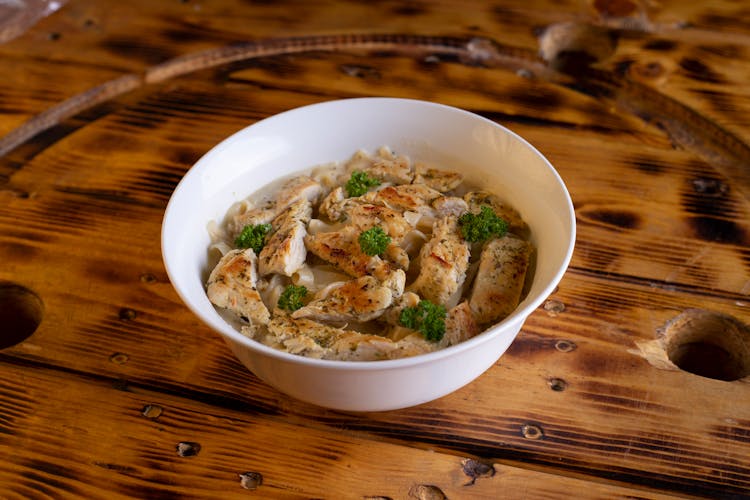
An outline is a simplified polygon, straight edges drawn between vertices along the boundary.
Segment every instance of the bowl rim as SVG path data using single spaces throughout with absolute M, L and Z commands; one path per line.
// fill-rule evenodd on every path
M 577 230 L 574 206 L 568 189 L 558 171 L 542 153 L 526 139 L 503 125 L 470 111 L 450 105 L 420 99 L 393 97 L 354 97 L 323 101 L 293 108 L 268 116 L 241 128 L 220 141 L 204 153 L 185 173 L 172 192 L 164 212 L 161 231 L 161 250 L 163 263 L 173 288 L 183 302 L 200 321 L 225 339 L 242 345 L 261 354 L 289 363 L 345 371 L 367 371 L 404 368 L 427 364 L 473 349 L 477 345 L 486 343 L 503 334 L 504 328 L 518 322 L 519 331 L 528 316 L 548 298 L 567 271 L 574 251 Z M 438 107 L 451 112 L 462 114 L 498 129 L 520 143 L 540 159 L 561 189 L 567 210 L 565 215 L 570 224 L 570 240 L 562 261 L 554 275 L 536 297 L 504 319 L 473 337 L 459 343 L 436 351 L 403 358 L 372 361 L 332 360 L 306 357 L 275 349 L 243 335 L 220 317 L 208 318 L 196 307 L 184 291 L 176 285 L 179 281 L 166 252 L 168 224 L 176 198 L 192 177 L 200 175 L 208 158 L 225 149 L 246 134 L 251 134 L 253 130 L 296 113 L 309 112 L 325 107 L 355 105 L 366 101 L 395 104 L 401 103 L 417 106 Z

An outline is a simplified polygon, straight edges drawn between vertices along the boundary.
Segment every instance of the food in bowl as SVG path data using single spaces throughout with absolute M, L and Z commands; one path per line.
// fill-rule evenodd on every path
M 372 361 L 402 358 L 436 351 L 465 341 L 509 316 L 521 302 L 534 253 L 528 227 L 518 212 L 498 195 L 466 182 L 460 171 L 433 165 L 383 147 L 372 154 L 360 149 L 348 161 L 318 166 L 265 187 L 232 206 L 222 221 L 209 224 L 211 236 L 209 274 L 206 286 L 208 298 L 223 314 L 232 315 L 242 334 L 275 349 L 302 356 L 329 360 Z
M 568 266 L 575 243 L 575 211 L 563 180 L 547 159 L 521 136 L 478 114 L 442 104 L 411 99 L 372 97 L 327 101 L 289 110 L 243 128 L 210 149 L 183 177 L 171 197 L 164 214 L 161 241 L 165 269 L 178 296 L 205 326 L 225 341 L 238 360 L 259 379 L 291 397 L 323 407 L 347 411 L 384 411 L 412 406 L 440 398 L 470 383 L 496 363 L 511 345 L 527 319 L 556 289 Z M 210 303 L 205 288 L 214 262 L 208 263 L 211 236 L 205 227 L 212 221 L 222 221 L 230 206 L 276 181 L 299 175 L 300 171 L 335 160 L 344 161 L 361 147 L 373 151 L 385 144 L 395 151 L 426 163 L 460 171 L 468 185 L 500 195 L 524 217 L 534 249 L 533 272 L 529 272 L 521 302 L 509 316 L 471 338 L 450 347 L 415 356 L 371 362 L 357 362 L 312 358 L 281 351 L 241 334 L 241 325 Z M 233 383 L 242 397 L 252 398 L 245 378 L 238 374 L 228 381 L 224 380 L 216 390 Z M 209 331 L 197 324 L 194 334 L 201 343 Z M 210 362 L 226 362 L 225 358 L 212 348 Z M 502 373 L 498 372 L 491 385 L 502 384 Z

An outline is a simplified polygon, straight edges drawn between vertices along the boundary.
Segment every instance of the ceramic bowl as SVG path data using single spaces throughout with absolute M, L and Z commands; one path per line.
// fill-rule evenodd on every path
M 226 342 L 237 357 L 255 376 L 292 397 L 324 407 L 348 411 L 378 411 L 398 409 L 436 400 L 473 381 L 495 363 L 514 340 L 527 317 L 548 297 L 563 276 L 572 254 L 575 237 L 575 218 L 570 196 L 560 176 L 546 158 L 523 138 L 499 124 L 467 111 L 432 102 L 393 98 L 356 98 L 319 103 L 280 113 L 244 128 L 210 150 L 186 173 L 171 197 L 164 216 L 162 231 L 162 255 L 170 280 L 187 307 Z M 531 240 L 537 250 L 536 266 L 528 293 L 511 316 L 472 339 L 440 351 L 402 359 L 367 362 L 317 360 L 281 352 L 243 336 L 217 313 L 205 294 L 209 239 L 206 227 L 210 220 L 221 220 L 230 205 L 280 177 L 334 161 L 345 161 L 360 148 L 373 152 L 385 144 L 398 153 L 442 167 L 461 170 L 467 181 L 499 194 L 519 211 L 531 229 Z

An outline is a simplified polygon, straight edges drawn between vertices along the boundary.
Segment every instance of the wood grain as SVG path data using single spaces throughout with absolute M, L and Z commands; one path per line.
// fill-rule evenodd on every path
M 750 487 L 750 404 L 748 380 L 722 381 L 651 363 L 638 346 L 655 339 L 670 320 L 688 308 L 702 308 L 750 322 L 750 204 L 745 194 L 746 163 L 728 167 L 721 159 L 743 159 L 750 137 L 746 77 L 750 63 L 750 32 L 739 3 L 617 2 L 499 4 L 438 2 L 414 5 L 325 2 L 290 13 L 287 3 L 152 3 L 140 2 L 88 4 L 74 0 L 24 36 L 0 48 L 0 133 L 6 137 L 53 106 L 127 74 L 136 83 L 46 124 L 0 158 L 0 279 L 36 292 L 44 305 L 42 322 L 30 339 L 0 352 L 0 448 L 0 494 L 11 498 L 71 496 L 98 497 L 247 497 L 238 473 L 261 472 L 263 498 L 418 498 L 418 485 L 434 485 L 450 498 L 554 498 L 572 490 L 582 498 L 746 497 Z M 570 189 L 577 215 L 578 239 L 570 269 L 548 302 L 533 313 L 506 355 L 474 383 L 438 401 L 398 412 L 356 414 L 328 411 L 292 400 L 262 383 L 237 362 L 221 340 L 185 309 L 169 283 L 159 255 L 160 221 L 169 196 L 182 175 L 205 151 L 238 129 L 286 109 L 330 99 L 369 95 L 414 97 L 462 107 L 501 123 L 528 139 L 552 161 Z M 235 44 L 302 36 L 320 39 L 351 34 L 406 33 L 445 40 L 484 38 L 519 57 L 475 63 L 447 53 L 418 52 L 361 45 L 334 52 L 318 50 L 238 58 L 174 73 L 148 72 L 201 51 L 226 51 Z M 618 37 L 613 55 L 580 73 L 528 73 L 517 68 L 540 68 L 536 54 L 539 29 L 560 22 L 583 20 L 604 27 Z M 182 441 L 202 444 L 196 457 L 178 457 L 175 447 Z M 151 420 L 142 414 L 148 404 L 161 406 L 163 414 Z M 720 156 L 712 156 L 695 137 L 707 139 Z
M 1 366 L 3 403 L 0 407 L 0 449 L 6 458 L 0 462 L 0 494 L 5 498 L 81 497 L 90 498 L 245 498 L 252 494 L 268 498 L 413 498 L 418 490 L 438 491 L 449 498 L 487 498 L 500 496 L 546 498 L 566 489 L 580 492 L 579 498 L 631 498 L 664 499 L 676 497 L 623 486 L 589 483 L 583 480 L 509 466 L 464 455 L 416 449 L 367 439 L 354 432 L 300 427 L 263 412 L 227 409 L 164 393 L 118 384 L 116 380 L 78 375 L 6 362 Z M 256 479 L 242 482 L 242 475 Z

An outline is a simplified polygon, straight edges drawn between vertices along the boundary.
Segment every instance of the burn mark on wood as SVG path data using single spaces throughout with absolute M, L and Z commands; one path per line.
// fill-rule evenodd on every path
M 725 425 L 716 425 L 711 428 L 710 434 L 714 437 L 718 439 L 750 444 L 750 421 L 746 420 L 740 420 L 728 419 Z
M 746 10 L 735 13 L 737 15 L 728 15 L 711 12 L 699 15 L 694 23 L 698 27 L 704 26 L 715 29 L 718 31 L 735 31 L 746 32 L 750 31 L 750 22 L 748 22 L 750 12 Z
M 587 218 L 600 223 L 612 229 L 621 230 L 630 230 L 637 229 L 641 224 L 641 217 L 636 213 L 623 210 L 601 209 L 595 210 L 589 210 L 581 213 Z
M 121 35 L 107 38 L 100 44 L 103 48 L 111 53 L 124 58 L 144 62 L 148 64 L 156 64 L 161 63 L 178 55 L 176 52 L 163 46 L 148 43 L 145 38 Z
M 629 165 L 633 165 L 639 171 L 649 174 L 662 174 L 666 169 L 665 163 L 655 158 L 651 158 L 646 156 L 636 156 L 626 161 Z
M 493 5 L 491 11 L 494 18 L 502 25 L 506 26 L 518 24 L 518 25 L 522 25 L 528 22 L 527 18 L 516 10 L 506 5 Z M 542 31 L 544 28 L 540 28 Z
M 746 57 L 746 50 L 744 46 L 736 44 L 724 43 L 726 44 L 704 45 L 697 45 L 696 50 L 700 52 L 729 59 L 738 59 Z
M 556 347 L 557 339 L 541 336 L 527 331 L 523 331 L 515 339 L 506 352 L 507 355 L 511 356 L 530 357 L 545 352 L 549 352 Z
M 738 215 L 738 208 L 733 204 L 733 200 L 729 195 L 729 186 L 719 177 L 702 176 L 692 179 L 687 187 L 681 192 L 681 203 L 683 208 L 688 214 L 707 217 L 728 218 Z
M 339 71 L 348 76 L 359 78 L 365 80 L 380 80 L 382 76 L 379 69 L 372 66 L 356 64 L 341 64 L 339 67 Z
M 134 175 L 132 180 L 128 181 L 127 190 L 140 193 L 146 192 L 155 195 L 158 200 L 167 201 L 183 176 L 184 172 L 170 172 L 163 169 L 155 169 L 141 172 Z
M 685 72 L 687 76 L 693 79 L 703 81 L 703 82 L 720 84 L 725 82 L 724 78 L 699 59 L 687 57 L 683 57 L 679 62 L 679 65 Z
M 0 251 L 9 261 L 12 260 L 16 262 L 33 261 L 39 254 L 39 249 L 29 244 L 10 241 L 4 241 L 0 250 Z M 11 235 L 4 231 L 4 236 L 9 236 Z
M 93 464 L 98 467 L 102 468 L 106 470 L 116 472 L 120 474 L 133 475 L 139 471 L 135 467 L 119 464 L 94 461 Z
M 547 110 L 559 108 L 565 106 L 565 99 L 559 91 L 553 88 L 537 86 L 519 86 L 508 90 L 507 97 L 508 100 L 535 110 Z
M 64 466 L 40 459 L 32 459 L 17 457 L 15 459 L 18 466 L 24 468 L 20 471 L 20 475 L 28 481 L 27 486 L 45 494 L 50 498 L 56 498 L 61 496 L 61 492 L 65 492 L 67 495 L 82 498 L 89 496 L 75 484 L 80 480 L 81 472 Z
M 660 52 L 668 52 L 673 50 L 678 47 L 678 43 L 672 40 L 662 39 L 649 39 L 642 45 L 643 49 L 655 51 Z
M 743 97 L 728 94 L 721 90 L 700 88 L 690 89 L 690 92 L 698 96 L 709 104 L 716 112 L 728 117 L 731 117 L 741 123 L 746 119 L 746 113 L 742 111 L 743 107 L 737 101 Z
M 429 10 L 426 3 L 410 2 L 398 3 L 389 9 L 394 16 L 414 17 L 428 14 Z
M 750 244 L 747 234 L 744 228 L 734 221 L 713 216 L 692 216 L 685 219 L 692 230 L 693 236 L 701 240 L 718 243 L 734 244 L 741 246 Z
M 599 14 L 605 17 L 625 17 L 633 15 L 639 11 L 637 4 L 631 0 L 593 0 L 593 6 Z
M 630 409 L 634 411 L 647 410 L 655 412 L 668 412 L 672 410 L 669 407 L 649 401 L 649 395 L 648 391 L 639 389 L 634 387 L 624 386 L 613 383 L 591 379 L 587 379 L 576 383 L 576 393 L 581 395 L 584 399 L 598 403 L 614 407 L 613 411 L 621 411 L 625 409 Z

